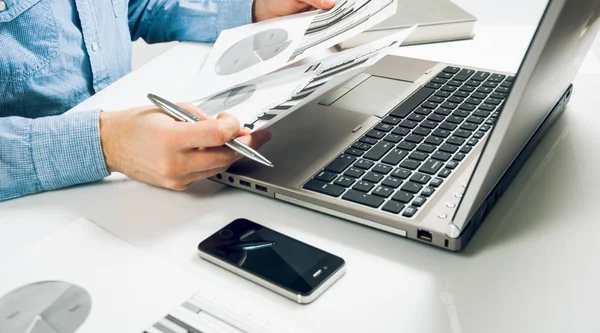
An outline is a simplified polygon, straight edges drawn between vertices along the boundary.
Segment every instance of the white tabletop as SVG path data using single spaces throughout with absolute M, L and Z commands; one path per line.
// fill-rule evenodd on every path
M 89 219 L 130 243 L 182 267 L 202 279 L 231 290 L 281 318 L 312 332 L 600 332 L 597 301 L 600 295 L 600 269 L 597 263 L 600 252 L 600 218 L 595 210 L 600 192 L 600 178 L 596 173 L 600 158 L 597 153 L 599 140 L 600 64 L 591 54 L 575 83 L 575 92 L 566 113 L 550 131 L 463 253 L 451 253 L 339 219 L 207 181 L 201 181 L 182 193 L 150 187 L 117 175 L 98 183 L 25 197 L 0 204 L 0 259 L 81 216 Z M 347 261 L 348 273 L 312 305 L 299 305 L 201 260 L 196 256 L 196 247 L 199 241 L 236 217 L 245 217 L 339 255 Z M 469 41 L 403 48 L 398 54 L 424 57 L 492 68 L 514 69 L 527 45 L 522 36 L 533 31 L 531 24 L 536 22 L 545 1 L 494 1 L 463 0 L 456 1 L 480 17 L 477 38 Z M 198 72 L 210 45 L 184 43 L 175 47 L 80 105 L 77 109 L 100 107 L 108 111 L 149 103 L 144 96 L 150 92 L 167 97 L 176 96 Z M 500 20 L 500 12 L 509 13 L 526 2 L 531 6 L 518 22 Z

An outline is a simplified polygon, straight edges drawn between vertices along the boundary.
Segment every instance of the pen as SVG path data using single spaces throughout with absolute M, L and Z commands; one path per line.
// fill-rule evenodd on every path
M 190 113 L 173 103 L 153 94 L 148 94 L 148 98 L 163 111 L 181 121 L 196 122 L 203 120 L 198 117 Z M 239 153 L 253 160 L 270 167 L 274 167 L 272 163 L 256 151 L 242 142 L 235 138 L 225 144 L 226 146 Z

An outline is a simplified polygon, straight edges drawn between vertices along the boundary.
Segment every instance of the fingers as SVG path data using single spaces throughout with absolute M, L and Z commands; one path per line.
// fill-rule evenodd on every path
M 199 150 L 194 150 L 190 151 L 188 163 L 187 173 L 199 172 L 206 170 L 228 167 L 243 156 L 228 147 L 224 146 L 222 147 L 216 147 Z M 252 133 L 251 135 L 237 138 L 242 142 L 254 149 L 258 149 L 271 139 L 271 132 L 263 130 Z
M 176 144 L 181 148 L 192 148 L 215 147 L 222 146 L 233 138 L 237 137 L 240 131 L 240 125 L 238 120 L 234 117 L 230 115 L 224 115 L 216 119 L 209 119 L 194 123 L 177 123 L 177 133 L 172 133 L 178 137 L 174 139 Z
M 213 119 L 213 117 L 203 112 L 198 108 L 194 105 L 190 103 L 178 103 L 177 105 L 184 109 L 185 110 L 195 115 L 204 120 L 206 120 Z
M 336 3 L 336 0 L 298 0 L 298 1 L 306 4 L 318 9 L 330 9 L 334 7 Z

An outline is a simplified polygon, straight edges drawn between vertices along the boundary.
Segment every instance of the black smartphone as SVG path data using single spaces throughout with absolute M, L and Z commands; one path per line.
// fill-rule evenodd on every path
M 302 304 L 311 303 L 345 273 L 345 261 L 339 257 L 275 231 L 259 224 L 246 219 L 236 219 L 203 241 L 198 246 L 200 257 L 282 295 Z

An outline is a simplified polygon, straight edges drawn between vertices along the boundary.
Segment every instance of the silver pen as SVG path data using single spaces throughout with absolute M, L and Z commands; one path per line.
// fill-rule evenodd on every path
M 197 122 L 202 120 L 202 119 L 190 113 L 173 103 L 153 94 L 148 94 L 147 97 L 157 106 L 162 110 L 179 120 L 190 122 Z M 228 147 L 242 155 L 269 167 L 274 167 L 272 163 L 256 151 L 242 142 L 235 138 L 225 144 Z

